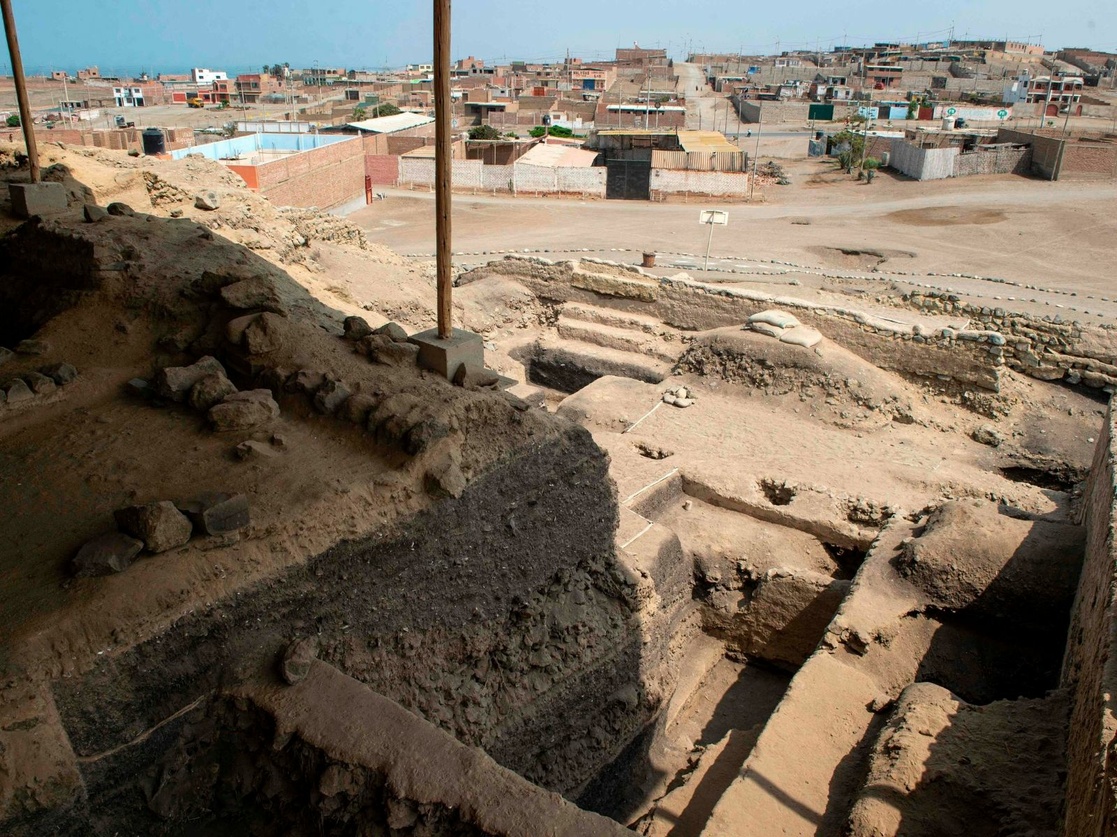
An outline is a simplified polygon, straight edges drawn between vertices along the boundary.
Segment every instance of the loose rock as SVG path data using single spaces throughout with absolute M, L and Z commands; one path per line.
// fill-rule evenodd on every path
M 112 202 L 107 206 L 106 210 L 109 215 L 116 216 L 134 216 L 135 214 L 134 210 L 127 204 L 120 202 Z
M 43 355 L 49 353 L 50 349 L 50 344 L 46 340 L 31 338 L 21 341 L 16 347 L 16 352 L 25 355 Z
M 80 577 L 101 576 L 121 572 L 128 567 L 143 548 L 143 542 L 118 532 L 111 532 L 94 538 L 83 545 L 72 561 L 72 566 L 75 576 Z
M 39 372 L 32 372 L 24 375 L 23 378 L 32 391 L 37 395 L 50 395 L 56 391 L 57 386 L 53 379 Z
M 326 380 L 316 393 L 313 400 L 314 408 L 324 414 L 333 415 L 350 396 L 351 392 L 341 381 Z
M 983 424 L 971 433 L 971 438 L 979 443 L 993 447 L 998 447 L 1005 441 L 1005 437 L 991 425 L 987 424 Z
M 76 379 L 78 373 L 75 367 L 68 363 L 58 363 L 43 368 L 39 371 L 48 376 L 58 385 L 63 385 L 71 382 Z
M 7 386 L 6 393 L 6 399 L 8 404 L 14 404 L 29 401 L 35 397 L 29 386 L 21 379 L 16 379 Z
M 106 219 L 110 214 L 106 208 L 93 204 L 86 203 L 83 208 L 83 215 L 86 222 L 94 223 Z
M 225 375 L 225 371 L 221 363 L 211 356 L 205 356 L 190 366 L 182 367 L 165 367 L 157 372 L 154 381 L 155 392 L 162 397 L 178 402 L 183 402 L 194 385 L 204 377 L 213 374 Z
M 284 333 L 285 319 L 274 312 L 265 312 L 254 319 L 244 330 L 242 344 L 250 355 L 261 355 L 273 352 L 280 348 L 284 342 Z
M 279 416 L 280 410 L 270 391 L 265 388 L 232 394 L 220 403 L 210 408 L 208 415 L 212 428 L 220 432 L 249 430 L 273 420 Z
M 212 190 L 205 190 L 196 194 L 194 202 L 195 207 L 207 211 L 213 211 L 219 208 L 221 204 L 220 198 L 216 192 Z
M 236 531 L 248 525 L 250 521 L 248 498 L 243 494 L 233 495 L 216 492 L 210 492 L 198 496 L 190 500 L 177 503 L 177 508 L 184 513 L 201 533 L 208 535 L 224 534 Z
M 292 642 L 285 650 L 281 660 L 280 671 L 283 680 L 289 685 L 294 685 L 305 679 L 313 662 L 317 658 L 318 644 L 316 637 L 307 637 Z
M 190 390 L 187 400 L 188 404 L 196 410 L 207 411 L 216 404 L 220 403 L 229 396 L 237 392 L 236 386 L 222 373 L 214 373 L 205 376 L 197 381 Z
M 408 339 L 408 335 L 405 329 L 394 321 L 387 323 L 375 330 L 375 333 L 385 335 L 394 341 L 399 342 L 406 342 Z
M 113 514 L 117 524 L 121 531 L 142 541 L 145 547 L 153 553 L 160 553 L 187 543 L 192 533 L 192 524 L 169 500 L 145 504 L 127 507 L 118 510 Z
M 345 318 L 343 326 L 345 339 L 354 341 L 362 339 L 372 333 L 372 329 L 363 318 L 356 316 L 350 316 Z
M 251 458 L 274 458 L 279 455 L 272 447 L 264 443 L 253 440 L 248 440 L 237 445 L 234 450 L 234 453 L 238 459 L 243 460 Z

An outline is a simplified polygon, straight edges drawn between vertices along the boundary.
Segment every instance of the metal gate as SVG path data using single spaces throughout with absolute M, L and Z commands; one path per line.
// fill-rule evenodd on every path
M 606 199 L 650 200 L 650 186 L 651 164 L 650 160 L 612 159 L 606 161 L 607 168 Z

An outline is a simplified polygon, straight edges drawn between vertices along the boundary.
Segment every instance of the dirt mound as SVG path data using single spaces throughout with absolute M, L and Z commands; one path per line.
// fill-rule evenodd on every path
M 825 338 L 809 348 L 782 341 L 766 334 L 734 326 L 704 333 L 696 338 L 679 363 L 679 368 L 688 372 L 717 377 L 729 382 L 745 384 L 770 396 L 791 396 L 818 403 L 820 413 L 839 426 L 870 426 L 894 420 L 913 422 L 913 403 L 904 382 Z
M 919 682 L 905 689 L 873 750 L 868 780 L 852 810 L 847 833 L 854 837 L 994 837 L 1005 835 L 1052 837 L 1058 833 L 1065 760 L 1064 749 L 1068 714 L 1066 696 L 1058 691 L 1046 699 L 1001 701 L 984 706 L 969 705 L 941 687 Z

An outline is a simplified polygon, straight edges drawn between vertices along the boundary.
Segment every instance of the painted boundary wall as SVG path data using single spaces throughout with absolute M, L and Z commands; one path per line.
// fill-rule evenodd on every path
M 1068 739 L 1064 837 L 1109 837 L 1117 832 L 1117 620 L 1117 549 L 1114 542 L 1114 528 L 1117 515 L 1117 492 L 1115 466 L 1115 414 L 1111 403 L 1095 452 L 1092 469 L 1087 484 L 1083 513 L 1087 534 L 1085 558 L 1072 613 L 1060 685 L 1071 693 L 1071 715 Z
M 652 168 L 650 186 L 653 198 L 669 195 L 682 194 L 705 195 L 719 197 L 743 197 L 747 195 L 749 186 L 749 174 L 745 172 L 695 171 L 660 169 Z
M 917 180 L 931 180 L 948 178 L 954 176 L 954 162 L 959 153 L 958 147 L 938 148 L 921 148 L 900 139 L 895 139 L 891 141 L 889 167 L 907 176 Z
M 453 160 L 453 185 L 456 190 L 481 190 L 513 193 L 562 194 L 579 194 L 604 197 L 607 172 L 604 167 L 546 167 L 521 163 L 493 166 L 484 164 L 478 160 Z M 433 188 L 435 175 L 434 161 L 430 159 L 400 157 L 399 161 L 398 184 L 404 186 Z

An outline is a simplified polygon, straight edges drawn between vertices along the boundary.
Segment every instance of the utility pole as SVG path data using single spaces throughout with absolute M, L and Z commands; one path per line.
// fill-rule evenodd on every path
M 761 101 L 758 108 L 758 130 L 752 169 L 752 177 L 749 184 L 749 201 L 751 202 L 755 185 L 755 181 L 757 174 L 759 151 L 763 123 L 762 119 L 763 115 L 763 102 Z
M 30 179 L 32 183 L 40 182 L 41 176 L 31 111 L 13 14 L 10 0 L 0 0 L 0 8 L 2 14 L 16 91 L 22 131 L 24 135 L 30 170 Z
M 437 287 L 437 326 L 439 339 L 449 339 L 452 335 L 452 284 L 451 201 L 452 170 L 450 120 L 450 80 L 449 75 L 451 32 L 451 0 L 434 0 L 434 80 L 436 127 L 436 243 Z

